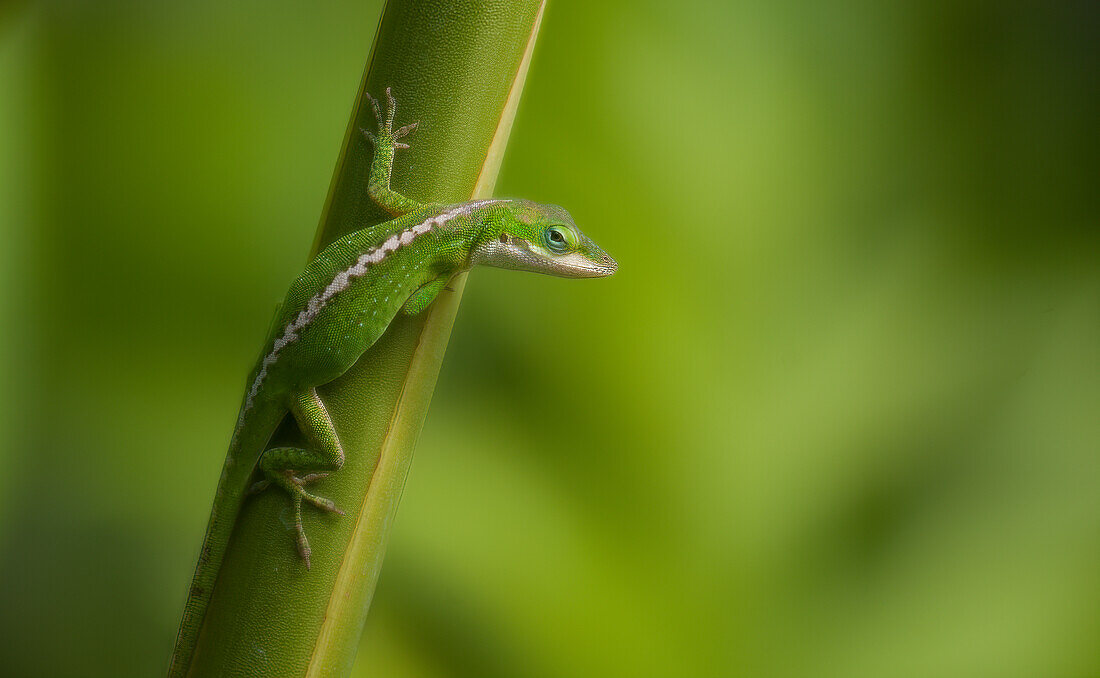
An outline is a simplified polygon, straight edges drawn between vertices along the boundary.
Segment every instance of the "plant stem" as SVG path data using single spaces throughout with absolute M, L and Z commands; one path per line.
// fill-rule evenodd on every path
M 238 520 L 201 633 L 191 675 L 346 676 L 351 668 L 416 440 L 423 423 L 461 295 L 465 276 L 459 276 L 425 315 L 396 319 L 384 337 L 346 374 L 319 390 L 333 419 L 347 455 L 345 467 L 318 485 L 317 492 L 333 498 L 348 514 L 342 517 L 310 512 L 305 518 L 313 549 L 313 570 L 306 571 L 287 534 L 286 498 L 274 493 L 260 494 L 247 503 Z M 398 102 L 396 125 L 419 121 L 419 127 L 395 164 L 394 189 L 423 202 L 455 202 L 491 195 L 542 14 L 544 0 L 391 0 L 386 6 L 345 139 L 319 229 L 315 250 L 348 233 L 390 218 L 370 202 L 365 189 L 372 151 L 358 131 L 375 123 L 363 92 L 380 95 L 390 86 Z M 276 439 L 295 438 L 295 430 L 276 433 Z

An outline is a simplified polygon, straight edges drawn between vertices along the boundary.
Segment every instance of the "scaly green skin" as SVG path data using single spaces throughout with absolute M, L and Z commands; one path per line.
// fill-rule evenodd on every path
M 308 570 L 311 552 L 301 519 L 302 502 L 343 515 L 332 501 L 309 492 L 305 486 L 340 469 L 345 459 L 340 440 L 316 388 L 342 375 L 382 335 L 398 313 L 415 315 L 426 309 L 455 274 L 479 264 L 570 277 L 599 277 L 613 274 L 617 264 L 577 228 L 564 208 L 521 200 L 482 200 L 453 205 L 421 204 L 390 189 L 390 178 L 396 150 L 409 147 L 398 140 L 416 130 L 416 122 L 393 131 L 396 104 L 388 88 L 385 116 L 374 99 L 369 98 L 380 128 L 375 132 L 361 130 L 375 150 L 367 190 L 374 201 L 397 218 L 350 234 L 323 249 L 291 286 L 269 334 L 261 357 L 252 371 L 222 475 L 169 668 L 170 678 L 186 675 L 239 509 L 249 493 L 277 486 L 288 493 L 294 510 L 297 548 Z M 266 447 L 272 435 L 288 411 L 308 442 L 308 447 Z M 264 478 L 250 484 L 257 466 Z

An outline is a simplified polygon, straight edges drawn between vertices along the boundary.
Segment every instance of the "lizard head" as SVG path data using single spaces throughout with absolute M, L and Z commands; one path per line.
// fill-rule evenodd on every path
M 484 230 L 472 252 L 471 265 L 486 265 L 501 268 L 538 272 L 562 277 L 577 278 L 605 277 L 617 271 L 617 263 L 589 238 L 582 233 L 566 210 L 556 205 L 542 204 L 524 200 L 510 200 L 502 203 L 484 223 Z

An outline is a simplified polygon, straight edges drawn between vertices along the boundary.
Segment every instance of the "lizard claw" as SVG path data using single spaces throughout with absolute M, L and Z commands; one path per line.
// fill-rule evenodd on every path
M 390 145 L 394 150 L 410 148 L 408 144 L 397 141 L 417 130 L 418 122 L 409 123 L 393 131 L 393 122 L 396 111 L 396 101 L 392 93 L 392 88 L 386 87 L 386 106 L 384 114 L 377 99 L 364 91 L 364 94 L 369 103 L 375 118 L 378 129 L 376 133 L 360 127 L 361 134 L 377 148 L 380 141 L 382 146 Z
M 381 128 L 383 124 L 380 110 L 378 102 L 369 92 L 364 92 L 364 94 L 368 100 L 373 111 L 377 124 Z
M 312 483 L 324 478 L 328 477 L 329 473 L 312 473 L 300 477 L 291 475 L 288 478 L 290 483 L 295 489 L 295 493 L 299 499 L 303 499 L 318 508 L 327 512 L 335 513 L 339 515 L 345 515 L 344 511 L 337 508 L 334 502 L 330 499 L 312 494 L 304 489 L 304 486 Z
M 295 504 L 296 522 L 295 520 L 296 534 L 296 543 L 300 557 L 304 560 L 307 571 L 311 569 L 311 548 L 303 527 L 301 517 L 301 498 L 296 498 Z
M 418 122 L 413 122 L 402 127 L 397 130 L 393 133 L 394 138 L 398 139 L 402 138 L 415 131 L 418 127 Z
M 306 490 L 305 486 L 329 476 L 328 472 L 309 473 L 299 476 L 288 470 L 268 472 L 268 477 L 253 484 L 248 490 L 248 494 L 256 494 L 274 486 L 280 487 L 290 493 L 294 516 L 293 527 L 295 531 L 295 540 L 298 551 L 308 570 L 311 566 L 311 548 L 302 521 L 302 505 L 304 501 L 326 512 L 344 516 L 345 512 L 337 507 L 333 500 L 313 494 Z
M 396 110 L 396 101 L 392 94 L 391 87 L 386 87 L 386 96 L 388 104 L 388 107 L 386 119 L 386 124 L 387 128 L 392 127 L 392 123 L 394 119 Z

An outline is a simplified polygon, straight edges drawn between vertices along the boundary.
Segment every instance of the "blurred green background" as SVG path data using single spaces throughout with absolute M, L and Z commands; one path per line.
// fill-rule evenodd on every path
M 679 2 L 551 2 L 496 193 L 561 203 L 621 264 L 613 279 L 581 282 L 487 270 L 472 275 L 402 503 L 356 669 L 356 676 L 1079 677 L 1100 675 L 1100 216 L 1097 197 L 1100 11 L 1090 2 L 683 0 Z M 60 0 L 0 6 L 0 504 L 0 674 L 25 677 L 159 675 L 166 662 L 243 384 L 273 308 L 308 253 L 381 6 L 379 2 Z

